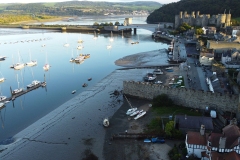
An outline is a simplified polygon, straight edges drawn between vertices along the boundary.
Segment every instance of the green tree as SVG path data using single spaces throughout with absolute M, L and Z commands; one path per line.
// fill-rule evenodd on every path
M 99 23 L 98 22 L 94 22 L 93 26 L 94 25 L 95 26 L 99 26 Z
M 203 33 L 203 29 L 201 28 L 197 29 L 196 29 L 195 33 L 198 35 L 202 35 Z
M 171 137 L 172 137 L 172 133 L 174 129 L 174 121 L 170 121 L 166 124 L 165 129 L 166 136 Z
M 109 26 L 108 22 L 105 22 L 104 26 Z
M 109 26 L 113 26 L 113 23 L 111 22 L 110 21 Z
M 117 20 L 115 23 L 116 26 L 120 25 L 120 24 Z

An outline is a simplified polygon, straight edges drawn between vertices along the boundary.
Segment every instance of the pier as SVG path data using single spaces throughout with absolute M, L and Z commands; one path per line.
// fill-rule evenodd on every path
M 14 94 L 12 92 L 11 86 L 10 89 L 12 96 L 7 98 L 7 99 L 2 102 L 8 101 L 12 101 L 16 99 L 16 98 L 21 96 L 27 93 L 40 87 L 45 87 L 46 86 L 46 82 L 40 82 L 40 83 L 31 87 L 26 89 L 27 90 L 24 90 L 21 92 Z
M 158 137 L 162 137 L 161 135 L 157 134 L 153 134 L 137 133 L 117 133 L 119 134 L 114 134 L 111 136 L 111 140 L 118 139 L 139 139 L 137 140 L 141 139 L 150 138 Z

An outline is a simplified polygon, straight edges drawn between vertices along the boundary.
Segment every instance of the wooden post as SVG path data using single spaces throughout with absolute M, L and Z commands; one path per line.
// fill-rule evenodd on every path
M 137 32 L 137 28 L 134 28 L 134 34 L 138 33 Z

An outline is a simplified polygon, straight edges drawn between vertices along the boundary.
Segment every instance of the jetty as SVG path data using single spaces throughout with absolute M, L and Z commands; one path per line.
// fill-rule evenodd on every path
M 158 137 L 162 137 L 161 135 L 157 134 L 153 134 L 137 133 L 129 133 L 125 132 L 124 134 L 123 132 L 121 133 L 113 134 L 110 139 L 112 140 L 121 139 L 135 139 L 139 140 L 147 138 Z
M 11 97 L 9 97 L 3 101 L 12 101 L 16 99 L 16 98 L 21 96 L 27 93 L 40 87 L 45 87 L 46 86 L 46 82 L 41 82 L 38 84 L 33 86 L 26 89 L 21 92 L 14 94 L 13 94 L 11 86 L 10 89 L 11 93 Z

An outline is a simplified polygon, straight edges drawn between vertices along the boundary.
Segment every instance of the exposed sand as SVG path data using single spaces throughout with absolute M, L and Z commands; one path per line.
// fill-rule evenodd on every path
M 136 67 L 151 66 L 168 65 L 167 59 L 168 59 L 165 49 L 160 49 L 162 50 L 156 50 L 145 52 L 135 54 L 127 56 L 124 57 L 115 61 L 115 64 L 119 66 L 128 67 Z
M 169 141 L 165 144 L 145 144 L 141 141 L 130 140 L 122 141 L 121 140 L 109 142 L 111 134 L 125 131 L 126 129 L 130 132 L 141 132 L 145 126 L 155 115 L 148 106 L 151 101 L 131 98 L 129 100 L 133 105 L 141 108 L 147 110 L 147 114 L 138 120 L 129 120 L 125 113 L 129 106 L 122 95 L 114 96 L 111 94 L 115 90 L 121 91 L 124 80 L 142 81 L 142 76 L 154 69 L 145 68 L 147 69 L 144 69 L 117 70 L 105 78 L 95 86 L 81 93 L 72 99 L 60 106 L 56 109 L 19 133 L 14 137 L 15 141 L 14 143 L 0 146 L 0 159 L 9 160 L 15 159 L 22 160 L 30 159 L 39 160 L 53 160 L 80 159 L 84 158 L 86 154 L 92 153 L 97 156 L 100 160 L 105 159 L 109 160 L 136 159 L 142 159 L 142 157 L 148 157 L 151 159 L 160 159 L 167 160 L 167 153 L 174 143 Z M 142 66 L 146 56 L 149 60 L 153 56 L 159 55 L 159 51 L 154 51 L 146 53 L 136 54 L 132 56 L 128 56 L 123 59 L 124 63 L 120 63 L 127 66 L 134 65 Z M 106 117 L 110 117 L 110 127 L 105 129 L 102 125 L 102 120 Z M 164 76 L 162 75 L 157 78 L 165 83 L 166 83 L 171 75 L 167 74 Z M 153 58 L 156 62 L 159 59 Z M 148 65 L 151 63 L 144 63 Z

